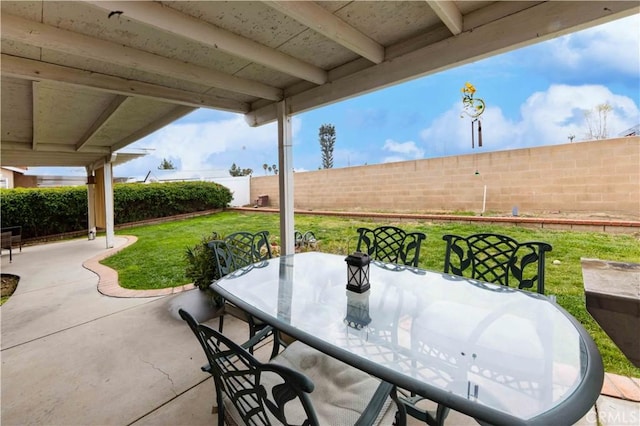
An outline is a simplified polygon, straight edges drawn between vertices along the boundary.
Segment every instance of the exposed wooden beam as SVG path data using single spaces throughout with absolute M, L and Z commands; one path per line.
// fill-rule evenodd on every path
M 453 35 L 457 35 L 461 33 L 463 29 L 463 18 L 461 13 L 454 1 L 427 0 L 428 5 L 432 8 L 435 13 L 451 32 Z
M 32 146 L 32 150 L 36 150 L 38 147 L 38 141 L 40 137 L 40 126 L 39 128 L 41 122 L 40 111 L 38 107 L 39 93 L 39 89 L 40 83 L 33 81 L 32 84 Z
M 327 74 L 325 70 L 276 50 L 187 15 L 156 2 L 88 1 L 93 5 L 105 10 L 105 13 L 115 10 L 123 11 L 122 16 L 146 24 L 162 31 L 193 40 L 208 46 L 282 72 L 320 85 L 327 81 Z
M 334 80 L 330 84 L 309 89 L 303 92 L 288 97 L 290 113 L 295 114 L 358 95 L 475 61 L 483 58 L 556 37 L 577 30 L 607 22 L 637 13 L 637 3 L 621 1 L 590 1 L 588 2 L 544 2 L 485 24 L 480 24 L 471 32 L 464 32 L 458 35 L 410 52 L 395 58 Z M 246 122 L 253 126 L 261 125 L 276 120 L 276 111 L 275 104 L 271 103 L 260 107 L 245 115 Z M 559 17 L 552 27 L 543 17 Z
M 103 111 L 77 142 L 75 147 L 76 151 L 82 151 L 86 146 L 90 139 L 99 131 L 118 109 L 128 98 L 125 96 L 117 95 L 107 107 Z
M 341 19 L 315 3 L 311 1 L 264 1 L 264 3 L 339 44 L 377 64 L 381 63 L 384 59 L 384 47 Z
M 190 107 L 200 107 L 245 113 L 249 111 L 249 107 L 247 103 L 221 97 L 187 91 L 123 78 L 84 70 L 77 69 L 9 55 L 1 54 L 1 75 L 36 81 L 53 81 L 91 88 L 99 91 L 128 96 L 141 97 L 169 103 L 178 104 Z
M 3 148 L 2 159 L 3 165 L 12 165 L 19 166 L 28 163 L 30 167 L 45 166 L 57 167 L 61 166 L 70 167 L 84 167 L 88 164 L 94 164 L 100 158 L 104 158 L 105 155 L 80 153 L 73 154 L 53 152 L 37 152 L 22 153 L 15 151 L 10 151 L 5 153 Z
M 77 151 L 73 145 L 50 143 L 43 141 L 39 143 L 36 150 L 32 149 L 29 145 L 21 142 L 6 141 L 2 141 L 2 152 L 3 156 L 7 152 L 11 151 L 28 152 L 56 152 L 68 154 L 69 153 L 76 153 Z M 107 154 L 111 152 L 110 147 L 100 146 L 88 146 L 81 152 L 84 154 Z
M 151 53 L 54 27 L 41 23 L 2 13 L 1 19 L 2 29 L 2 38 L 21 42 L 38 47 L 55 50 L 69 54 L 85 57 L 126 67 L 154 73 L 192 82 L 203 85 L 208 85 L 257 97 L 272 100 L 280 100 L 283 95 L 281 89 L 273 87 L 254 81 L 233 76 L 214 70 L 159 56 Z
M 177 105 L 175 108 L 152 123 L 128 135 L 110 146 L 84 146 L 82 150 L 78 151 L 75 145 L 58 144 L 41 141 L 35 150 L 28 143 L 13 141 L 2 141 L 2 148 L 3 164 L 13 164 L 22 165 L 19 160 L 16 164 L 14 158 L 20 159 L 28 153 L 29 165 L 62 165 L 66 166 L 79 165 L 84 166 L 96 160 L 85 161 L 96 155 L 103 156 L 123 148 L 193 111 L 195 109 Z M 52 158 L 43 158 L 37 157 L 38 153 L 46 153 Z M 36 162 L 31 162 L 32 157 Z M 118 102 L 113 101 L 112 105 Z

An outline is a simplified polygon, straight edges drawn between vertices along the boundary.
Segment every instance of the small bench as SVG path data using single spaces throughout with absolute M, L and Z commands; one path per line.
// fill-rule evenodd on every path
M 11 232 L 9 231 L 2 231 L 0 235 L 0 251 L 3 249 L 8 249 L 9 253 L 10 263 L 12 262 L 12 251 Z
M 1 230 L 3 237 L 2 248 L 12 248 L 18 246 L 20 253 L 22 247 L 21 232 L 22 226 L 10 226 L 8 227 L 2 227 Z M 4 236 L 8 231 L 10 234 L 10 247 L 5 247 Z

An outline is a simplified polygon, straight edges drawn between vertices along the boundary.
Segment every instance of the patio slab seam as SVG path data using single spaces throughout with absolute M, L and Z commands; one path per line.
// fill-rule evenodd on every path
M 117 253 L 127 247 L 137 242 L 137 237 L 133 236 L 118 236 L 126 239 L 126 243 L 120 246 L 108 250 L 83 262 L 83 267 L 95 273 L 98 277 L 98 284 L 97 288 L 100 293 L 106 296 L 122 298 L 141 298 L 163 296 L 179 293 L 183 291 L 194 289 L 195 285 L 191 283 L 182 286 L 159 289 L 139 290 L 127 289 L 120 286 L 117 271 L 104 265 L 100 264 L 100 261 Z

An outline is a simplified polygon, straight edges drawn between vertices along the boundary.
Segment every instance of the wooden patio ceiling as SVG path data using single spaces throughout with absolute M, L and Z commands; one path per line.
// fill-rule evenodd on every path
M 640 12 L 637 1 L 326 1 L 227 1 L 123 2 L 105 1 L 1 1 L 1 165 L 6 166 L 89 166 L 109 160 L 111 154 L 200 107 L 243 113 L 252 127 L 276 120 L 276 103 L 286 98 L 289 113 L 294 114 L 530 44 Z

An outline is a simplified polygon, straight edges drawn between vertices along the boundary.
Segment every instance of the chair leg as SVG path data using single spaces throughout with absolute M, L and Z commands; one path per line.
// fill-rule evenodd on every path
M 255 328 L 251 317 L 248 318 L 249 332 L 249 340 L 253 338 L 255 335 Z M 250 346 L 248 349 L 249 353 L 253 355 L 254 354 L 253 347 L 254 346 Z
M 223 330 L 224 318 L 224 314 L 223 314 L 219 316 L 219 323 L 218 330 L 221 334 Z
M 398 410 L 396 411 L 393 426 L 402 426 L 407 424 L 407 413 L 405 405 L 400 401 L 398 396 L 397 387 L 394 386 L 393 390 L 390 394 L 391 399 L 397 404 Z
M 278 354 L 280 349 L 280 342 L 279 331 L 275 330 L 273 332 L 273 344 L 272 351 L 270 356 L 270 360 L 271 359 L 275 358 Z
M 218 387 L 217 386 L 215 387 L 216 391 L 216 400 L 217 406 L 214 406 L 212 410 L 212 414 L 213 414 L 217 413 L 218 417 L 218 426 L 225 426 L 225 411 L 223 403 L 223 399 L 221 394 L 222 390 L 218 391 Z M 215 413 L 213 412 L 215 409 Z M 214 382 L 215 384 L 215 379 Z
M 417 395 L 413 395 L 409 397 L 406 396 L 402 399 L 406 408 L 406 413 L 412 417 L 424 422 L 430 426 L 443 426 L 445 421 L 451 409 L 441 404 L 437 404 L 435 415 L 433 415 L 425 409 L 420 408 L 416 405 L 421 401 L 425 399 Z
M 437 426 L 444 425 L 444 422 L 450 411 L 450 408 L 447 407 L 440 404 L 439 403 L 437 408 L 436 415 L 436 422 Z

